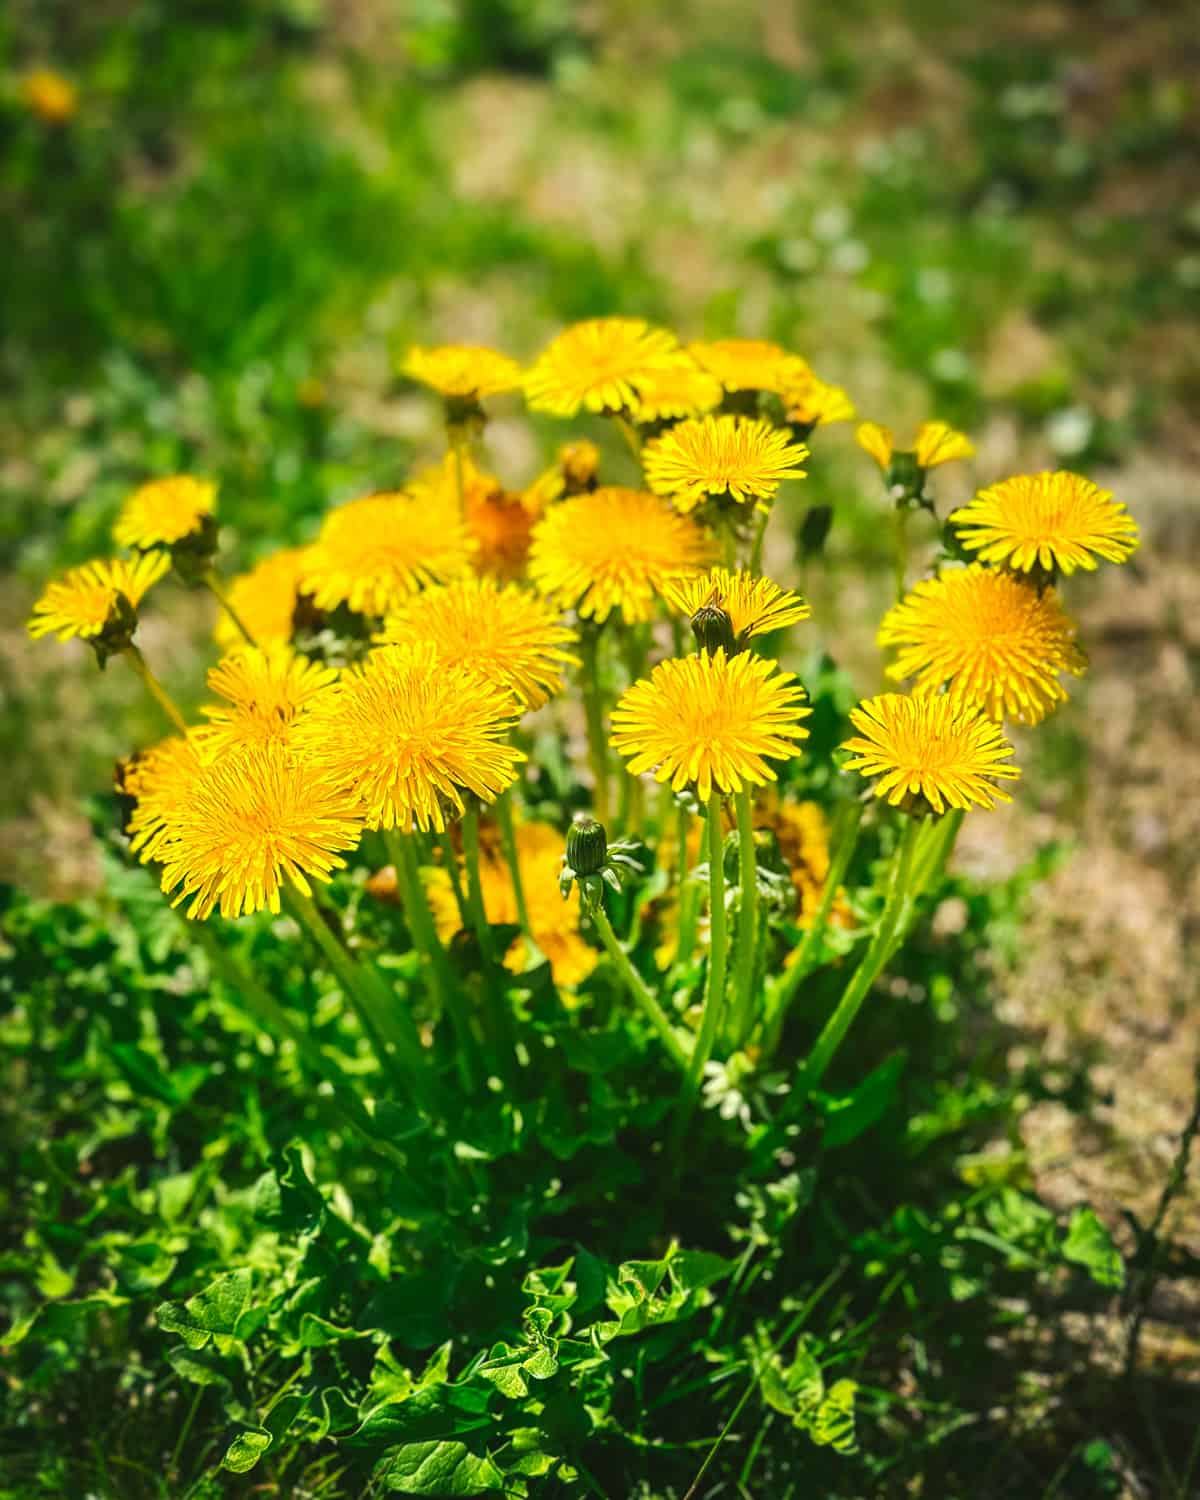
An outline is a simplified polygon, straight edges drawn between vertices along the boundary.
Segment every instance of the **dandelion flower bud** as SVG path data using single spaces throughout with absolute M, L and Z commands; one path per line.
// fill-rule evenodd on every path
M 602 824 L 590 817 L 584 817 L 572 823 L 566 834 L 566 860 L 572 871 L 579 876 L 595 875 L 602 871 L 606 863 L 608 851 L 606 832 Z
M 738 650 L 731 618 L 725 609 L 716 604 L 707 604 L 700 607 L 691 617 L 691 627 L 699 648 L 711 654 L 722 648 L 730 657 Z

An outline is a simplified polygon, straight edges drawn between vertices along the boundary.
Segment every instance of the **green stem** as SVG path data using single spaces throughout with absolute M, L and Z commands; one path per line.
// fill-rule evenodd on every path
M 766 1051 L 769 1056 L 777 1044 L 783 1019 L 801 984 L 811 970 L 825 932 L 831 910 L 857 844 L 865 805 L 857 801 L 843 806 L 836 819 L 832 845 L 834 850 L 818 907 L 797 951 L 795 959 L 786 967 L 778 983 L 768 997 L 766 1025 L 767 1038 Z
M 902 920 L 910 906 L 908 895 L 914 856 L 924 820 L 912 816 L 908 820 L 892 860 L 883 912 L 869 946 L 811 1051 L 802 1071 L 799 1087 L 804 1096 L 818 1085 L 840 1046 L 869 990 L 894 952 L 903 935 Z
M 464 927 L 468 925 L 468 910 L 460 873 L 458 858 L 448 831 L 444 828 L 436 836 L 437 845 L 442 854 L 443 865 L 447 872 L 459 914 L 460 923 Z
M 908 564 L 908 515 L 906 502 L 902 502 L 895 507 L 893 525 L 894 549 L 894 574 L 898 601 L 904 597 Z
M 533 935 L 526 903 L 520 865 L 511 804 L 511 789 L 502 793 L 496 801 L 495 806 L 505 857 L 508 864 L 520 926 L 526 938 L 533 943 Z
M 252 647 L 257 645 L 256 640 L 234 607 L 215 570 L 210 568 L 203 576 L 203 582 L 244 639 L 246 643 Z
M 139 648 L 131 642 L 122 653 L 151 696 L 175 729 L 185 737 L 188 733 L 188 726 L 182 714 L 172 699 L 149 668 Z
M 721 793 L 714 788 L 709 799 L 707 813 L 707 833 L 710 905 L 710 948 L 706 992 L 700 1028 L 692 1052 L 680 1099 L 675 1131 L 676 1145 L 681 1142 L 699 1098 L 704 1069 L 711 1055 L 724 1010 L 727 946 L 728 941 L 723 860 L 723 838 L 721 824 Z
M 749 1033 L 753 1023 L 755 963 L 757 946 L 758 912 L 757 874 L 753 829 L 753 812 L 750 788 L 745 786 L 735 799 L 738 832 L 740 896 L 735 963 L 734 967 L 733 1038 L 735 1045 L 739 1045 Z
M 456 426 L 449 428 L 448 435 L 453 456 L 459 520 L 465 522 L 466 516 L 464 444 L 460 429 Z
M 580 680 L 587 730 L 589 759 L 594 782 L 593 805 L 595 818 L 603 825 L 608 820 L 608 757 L 604 731 L 601 687 L 598 666 L 598 636 L 592 629 L 585 629 L 581 635 L 580 646 L 582 661 Z
M 736 570 L 737 562 L 737 538 L 733 525 L 727 521 L 721 528 L 722 533 L 723 563 L 724 567 L 731 572 Z
M 757 576 L 761 574 L 765 534 L 770 514 L 768 510 L 763 510 L 759 517 L 753 541 L 749 565 L 749 570 L 752 575 Z
M 385 844 L 395 867 L 406 919 L 415 949 L 423 961 L 430 989 L 440 1012 L 449 1016 L 457 1039 L 456 1062 L 463 1085 L 468 1091 L 473 1090 L 476 1059 L 476 1046 L 469 1019 L 459 988 L 449 968 L 444 950 L 438 937 L 421 880 L 416 848 L 412 836 L 395 829 L 384 829 Z
M 690 960 L 696 941 L 696 924 L 699 892 L 694 882 L 689 880 L 688 841 L 690 818 L 687 808 L 681 805 L 677 812 L 679 915 L 678 938 L 675 959 L 676 964 Z
M 491 967 L 497 962 L 493 932 L 486 914 L 480 871 L 480 855 L 478 810 L 469 804 L 463 815 L 462 821 L 467 903 L 472 926 L 485 961 Z
M 614 416 L 614 420 L 633 456 L 640 468 L 642 459 L 642 442 L 637 430 L 627 418 L 617 412 Z
M 618 940 L 603 908 L 602 901 L 598 900 L 589 913 L 605 948 L 630 995 L 640 1007 L 658 1034 L 673 1061 L 686 1074 L 688 1067 L 688 1056 L 670 1023 L 668 1016 L 636 970 Z

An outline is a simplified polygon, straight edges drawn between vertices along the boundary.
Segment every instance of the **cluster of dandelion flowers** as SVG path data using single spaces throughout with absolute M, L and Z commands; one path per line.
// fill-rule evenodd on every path
M 152 480 L 136 489 L 124 503 L 113 529 L 114 540 L 121 546 L 142 550 L 174 546 L 201 533 L 214 513 L 216 501 L 216 484 L 183 473 Z
M 471 570 L 475 545 L 463 522 L 445 508 L 432 515 L 428 506 L 406 492 L 380 492 L 341 506 L 327 516 L 316 541 L 309 550 L 299 585 L 320 610 L 329 610 L 343 604 L 363 616 L 382 617 L 419 588 L 465 575 Z
M 374 650 L 362 665 L 343 672 L 337 685 L 321 697 L 296 727 L 294 742 L 310 762 L 354 790 L 369 828 L 444 830 L 447 812 L 462 813 L 464 792 L 490 803 L 513 782 L 525 755 L 506 742 L 521 707 L 509 691 L 471 668 L 447 663 L 428 641 L 408 645 L 387 645 Z
M 220 705 L 206 705 L 201 710 L 210 723 L 194 731 L 197 739 L 214 756 L 236 748 L 273 741 L 288 742 L 299 718 L 338 680 L 337 670 L 298 654 L 286 645 L 277 644 L 264 648 L 242 647 L 231 653 L 208 672 L 207 687 L 225 701 Z
M 69 570 L 62 578 L 52 581 L 35 603 L 27 628 L 30 635 L 36 638 L 51 634 L 64 641 L 76 637 L 87 640 L 96 640 L 109 629 L 119 625 L 126 634 L 131 635 L 136 609 L 151 588 L 170 568 L 169 556 L 161 552 L 149 552 L 131 559 L 94 560 Z
M 894 806 L 920 798 L 939 815 L 949 807 L 966 810 L 974 803 L 986 809 L 1011 798 L 998 782 L 1017 779 L 1020 770 L 1007 763 L 1015 751 L 996 722 L 983 712 L 945 695 L 884 694 L 864 701 L 850 712 L 851 723 L 860 732 L 841 747 L 854 753 L 844 768 L 875 779 L 874 794 Z
M 901 648 L 887 674 L 895 679 L 916 678 L 916 692 L 937 692 L 945 685 L 956 700 L 979 707 L 997 721 L 1007 717 L 1035 725 L 1067 697 L 1058 673 L 1083 674 L 1087 661 L 1075 641 L 1075 629 L 1052 590 L 1039 591 L 1020 577 L 974 564 L 919 583 L 907 597 L 888 611 L 879 630 L 879 644 Z
M 717 566 L 705 574 L 669 583 L 664 591 L 665 600 L 671 608 L 692 618 L 705 609 L 719 609 L 729 616 L 733 637 L 742 641 L 788 627 L 810 617 L 811 607 L 800 595 L 782 589 L 767 577 L 757 577 L 746 571 L 733 571 Z
M 259 647 L 290 642 L 292 635 L 300 581 L 307 567 L 308 548 L 288 548 L 272 554 L 246 573 L 236 576 L 228 586 L 228 597 L 231 608 Z M 244 643 L 244 636 L 226 612 L 221 610 L 214 628 L 214 639 L 223 649 L 230 650 Z
M 711 560 L 712 544 L 699 526 L 649 493 L 617 487 L 602 487 L 591 493 L 566 500 L 551 508 L 535 528 L 529 561 L 529 575 L 540 593 L 562 607 L 574 607 L 582 617 L 602 622 L 617 608 L 627 623 L 638 623 L 651 619 L 656 598 L 673 579 L 700 572 Z
M 568 327 L 546 347 L 525 378 L 525 395 L 530 408 L 571 418 L 582 408 L 592 412 L 619 411 L 636 406 L 637 380 L 651 374 L 678 351 L 675 335 L 639 319 L 614 317 L 589 320 Z
M 468 666 L 512 692 L 526 710 L 538 709 L 563 687 L 563 669 L 578 662 L 568 649 L 575 640 L 575 633 L 561 622 L 557 608 L 513 584 L 501 586 L 491 579 L 470 578 L 412 596 L 386 623 L 386 638 L 393 642 L 430 641 L 444 662 L 452 666 Z
M 523 373 L 516 361 L 485 346 L 449 345 L 430 348 L 415 346 L 409 351 L 402 368 L 405 374 L 450 400 L 478 401 L 488 396 L 514 391 L 522 385 Z
M 1084 477 L 1066 470 L 1011 477 L 979 492 L 972 501 L 949 515 L 963 547 L 978 552 L 982 561 L 1001 564 L 1018 571 L 1060 571 L 1068 576 L 1078 568 L 1095 570 L 1098 557 L 1118 564 L 1126 560 L 1138 546 L 1138 527 L 1122 503 Z
M 598 954 L 579 934 L 579 901 L 563 901 L 557 871 L 562 848 L 562 832 L 546 823 L 519 823 L 514 833 L 518 868 L 533 940 L 550 964 L 555 984 L 574 987 L 588 977 L 598 960 Z M 486 918 L 491 926 L 517 926 L 519 914 L 511 872 L 497 845 L 484 841 L 479 866 L 480 884 Z M 424 871 L 427 892 L 440 939 L 448 943 L 462 928 L 462 921 L 448 872 L 438 866 Z M 523 937 L 516 938 L 505 957 L 506 965 L 518 973 L 525 965 L 528 949 Z
M 926 470 L 955 460 L 970 458 L 975 454 L 974 446 L 967 436 L 941 421 L 927 421 L 918 428 L 911 449 L 899 450 L 911 455 L 919 468 Z M 897 452 L 894 434 L 889 428 L 870 422 L 859 424 L 855 434 L 856 441 L 885 471 L 889 469 Z
M 189 900 L 188 918 L 205 919 L 216 908 L 222 916 L 233 918 L 265 909 L 278 913 L 285 884 L 292 884 L 305 895 L 311 894 L 310 880 L 329 881 L 333 870 L 346 864 L 339 854 L 358 845 L 362 826 L 361 807 L 345 784 L 325 774 L 308 758 L 294 756 L 287 747 L 276 741 L 238 749 L 203 766 L 167 815 L 152 849 L 143 848 L 142 859 L 153 857 L 162 867 L 162 890 L 176 893 L 173 906 Z
M 723 395 L 722 386 L 718 380 L 686 354 L 679 353 L 635 378 L 636 399 L 632 407 L 632 415 L 638 423 L 645 424 L 678 420 L 708 413 L 720 405 Z
M 707 500 L 727 495 L 736 503 L 766 505 L 784 480 L 803 477 L 805 470 L 801 467 L 809 449 L 792 441 L 787 431 L 775 428 L 768 421 L 724 415 L 682 421 L 646 445 L 642 456 L 648 488 L 667 498 L 685 514 Z
M 685 351 L 728 392 L 780 392 L 804 378 L 809 372 L 808 362 L 768 340 L 735 338 L 721 340 L 692 342 Z
M 808 733 L 800 721 L 812 711 L 803 706 L 804 691 L 793 674 L 781 672 L 773 662 L 746 652 L 729 657 L 720 649 L 711 655 L 704 653 L 661 661 L 648 678 L 633 684 L 617 703 L 612 716 L 612 744 L 628 759 L 630 775 L 653 770 L 658 782 L 669 782 L 676 793 L 691 785 L 706 802 L 715 787 L 724 794 L 740 792 L 746 784 L 761 785 L 776 778 L 767 760 L 786 760 L 797 756 Z

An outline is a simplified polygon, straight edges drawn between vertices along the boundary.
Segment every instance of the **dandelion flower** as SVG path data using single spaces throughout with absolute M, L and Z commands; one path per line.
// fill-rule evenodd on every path
M 781 629 L 810 617 L 811 609 L 801 596 L 784 590 L 765 577 L 756 577 L 745 571 L 733 572 L 718 566 L 706 574 L 669 583 L 664 592 L 668 606 L 692 618 L 704 608 L 718 608 L 729 616 L 734 637 L 740 641 Z
M 512 693 L 473 670 L 445 662 L 431 643 L 380 646 L 362 665 L 344 672 L 338 684 L 320 698 L 297 726 L 295 743 L 308 761 L 356 790 L 368 827 L 444 829 L 446 809 L 462 813 L 464 792 L 491 802 L 513 781 L 524 755 L 506 742 L 521 709 Z
M 380 492 L 338 507 L 326 517 L 317 540 L 309 550 L 300 581 L 302 592 L 312 595 L 317 608 L 328 611 L 343 603 L 358 614 L 381 617 L 397 606 L 407 595 L 431 583 L 444 582 L 470 572 L 475 545 L 464 524 L 445 509 L 433 517 L 424 503 L 405 492 Z
M 534 942 L 550 963 L 555 983 L 574 987 L 588 977 L 598 960 L 598 953 L 579 934 L 579 901 L 564 901 L 560 892 L 558 874 L 562 845 L 562 833 L 550 825 L 538 822 L 518 824 L 515 833 L 518 869 Z M 497 844 L 484 840 L 481 847 L 480 884 L 486 918 L 491 926 L 515 926 L 520 921 L 510 869 Z M 446 943 L 463 927 L 448 872 L 436 867 L 426 872 L 426 886 L 440 939 Z M 518 973 L 524 968 L 528 952 L 524 938 L 516 938 L 505 957 L 506 966 Z
M 780 393 L 783 402 L 786 422 L 796 425 L 811 428 L 852 420 L 856 414 L 854 405 L 844 389 L 827 383 L 809 371 L 805 378 L 785 387 Z
M 27 73 L 21 82 L 21 91 L 27 110 L 44 124 L 59 126 L 66 124 L 75 114 L 78 106 L 78 91 L 70 81 L 51 69 L 39 68 Z
M 207 705 L 201 710 L 210 723 L 196 731 L 197 739 L 214 757 L 235 748 L 275 741 L 289 743 L 296 722 L 338 679 L 335 669 L 293 652 L 289 646 L 277 644 L 266 648 L 243 647 L 234 651 L 210 670 L 206 681 L 210 690 L 226 701 L 221 706 Z
M 334 869 L 345 866 L 339 852 L 355 847 L 361 835 L 361 812 L 352 793 L 307 761 L 295 758 L 278 741 L 239 749 L 204 766 L 168 815 L 154 855 L 162 867 L 162 890 L 177 891 L 173 905 L 190 900 L 188 918 L 204 919 L 216 908 L 227 918 L 266 909 L 279 913 L 283 887 L 289 882 L 306 895 L 311 894 L 310 878 L 327 883 Z
M 487 347 L 477 346 L 448 345 L 432 348 L 412 347 L 403 364 L 403 372 L 448 399 L 475 402 L 485 397 L 518 389 L 522 381 L 522 371 L 516 361 Z
M 830 869 L 829 828 L 823 808 L 814 801 L 794 801 L 782 799 L 774 787 L 767 787 L 756 798 L 755 824 L 769 828 L 775 835 L 781 855 L 787 866 L 796 901 L 796 918 L 801 927 L 810 924 L 820 905 Z M 834 896 L 829 919 L 834 927 L 852 926 L 852 917 L 844 893 L 840 891 Z
M 723 393 L 720 381 L 687 355 L 678 354 L 658 367 L 634 378 L 636 398 L 631 409 L 636 421 L 643 424 L 694 417 L 712 411 L 721 403 Z
M 215 509 L 216 484 L 183 473 L 149 481 L 133 492 L 123 505 L 113 530 L 113 536 L 118 545 L 141 550 L 162 547 L 169 548 L 203 534 Z
M 540 593 L 563 607 L 575 607 L 581 616 L 603 622 L 614 608 L 620 610 L 626 622 L 635 623 L 651 619 L 655 599 L 671 580 L 699 572 L 711 558 L 711 544 L 696 523 L 672 510 L 651 494 L 618 487 L 601 487 L 592 493 L 567 500 L 553 507 L 535 528 L 529 562 L 530 577 Z
M 591 412 L 618 411 L 635 406 L 637 398 L 636 379 L 652 372 L 678 349 L 675 335 L 635 318 L 599 318 L 572 325 L 559 334 L 541 354 L 526 377 L 525 390 L 529 407 L 565 417 L 574 416 L 581 407 Z
M 760 507 L 775 494 L 782 480 L 803 477 L 802 461 L 809 455 L 806 446 L 792 442 L 789 434 L 765 421 L 725 415 L 688 420 L 677 424 L 647 444 L 642 455 L 648 487 L 657 494 L 668 496 L 679 510 L 687 513 L 705 500 L 727 494 L 737 503 L 759 502 Z
M 425 468 L 409 485 L 410 495 L 427 507 L 428 515 L 457 514 L 459 495 L 458 465 L 461 460 L 462 516 L 473 547 L 473 563 L 476 573 L 506 581 L 522 576 L 528 554 L 532 530 L 541 508 L 531 496 L 508 494 L 498 478 L 478 468 L 467 454 L 460 459 L 451 452 L 440 465 Z
M 185 800 L 195 779 L 214 756 L 190 734 L 186 738 L 180 735 L 170 737 L 145 750 L 118 762 L 114 775 L 114 786 L 119 795 L 131 800 L 133 804 L 125 823 L 125 831 L 130 840 L 130 847 L 145 862 L 156 861 L 160 844 L 167 835 L 173 815 Z
M 300 581 L 307 567 L 308 548 L 288 548 L 272 554 L 248 572 L 234 577 L 227 588 L 230 605 L 260 647 L 288 643 L 291 639 Z M 244 637 L 225 611 L 221 611 L 214 628 L 214 639 L 225 650 L 231 650 L 244 643 Z
M 688 344 L 686 351 L 701 367 L 717 379 L 727 392 L 762 391 L 781 393 L 790 385 L 802 380 L 809 372 L 807 362 L 798 356 L 789 353 L 778 345 L 766 340 L 737 338 Z
M 721 650 L 662 661 L 649 676 L 628 688 L 614 709 L 612 743 L 628 759 L 630 775 L 654 770 L 658 782 L 669 782 L 676 793 L 693 784 L 701 801 L 707 801 L 715 787 L 723 793 L 740 792 L 745 784 L 761 785 L 776 778 L 766 759 L 787 760 L 800 754 L 799 742 L 809 734 L 800 721 L 811 712 L 801 704 L 805 693 L 793 674 L 780 672 L 774 663 L 747 653 L 728 657 Z
M 1138 546 L 1138 527 L 1123 505 L 1086 478 L 1066 470 L 1011 477 L 979 492 L 967 505 L 951 513 L 950 520 L 958 526 L 958 540 L 969 549 L 978 551 L 983 561 L 1001 563 L 1018 571 L 1058 570 L 1070 576 L 1076 569 L 1095 570 L 1098 557 L 1116 563 L 1124 562 Z
M 955 460 L 968 458 L 974 455 L 974 446 L 966 435 L 939 421 L 928 421 L 919 426 L 911 449 L 899 450 L 913 459 L 918 467 L 924 470 Z M 894 435 L 891 430 L 876 423 L 868 422 L 859 425 L 855 435 L 858 443 L 879 465 L 885 472 L 890 468 L 897 452 Z
M 513 584 L 501 587 L 489 579 L 467 579 L 410 597 L 386 622 L 386 637 L 390 642 L 425 641 L 432 643 L 446 664 L 472 666 L 490 681 L 509 689 L 526 709 L 537 709 L 563 687 L 563 668 L 577 661 L 566 648 L 576 639 L 574 633 L 561 622 L 557 609 Z
M 1060 672 L 1082 675 L 1087 661 L 1075 643 L 1075 629 L 1051 589 L 1039 593 L 1028 581 L 975 564 L 921 583 L 886 614 L 879 633 L 879 644 L 902 648 L 888 675 L 897 679 L 915 677 L 917 693 L 936 692 L 948 683 L 951 695 L 961 703 L 979 707 L 996 720 L 1011 717 L 1035 725 L 1067 696 L 1057 677 Z
M 53 633 L 62 641 L 75 637 L 93 640 L 114 629 L 131 639 L 135 618 L 134 612 L 149 590 L 170 568 L 169 558 L 164 552 L 140 554 L 133 559 L 94 560 L 70 570 L 60 579 L 53 581 L 34 605 L 27 628 L 30 635 L 36 638 Z
M 986 809 L 1011 798 L 996 782 L 1016 779 L 1021 772 L 1007 762 L 1015 752 L 997 724 L 985 714 L 948 696 L 885 694 L 861 702 L 849 715 L 859 734 L 845 742 L 842 748 L 855 753 L 844 767 L 876 780 L 874 793 L 896 807 L 910 797 L 921 797 L 940 815 L 948 806 L 966 810 L 973 802 Z

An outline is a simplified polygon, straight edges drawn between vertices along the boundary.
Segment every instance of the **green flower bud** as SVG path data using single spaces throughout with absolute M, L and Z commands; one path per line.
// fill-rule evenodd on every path
M 583 817 L 572 823 L 566 834 L 566 861 L 573 872 L 579 876 L 595 875 L 604 869 L 608 853 L 607 837 L 604 827 L 592 817 Z
M 735 654 L 737 647 L 731 619 L 728 613 L 717 605 L 704 605 L 692 616 L 691 627 L 699 647 L 710 655 L 723 648 L 727 656 Z

